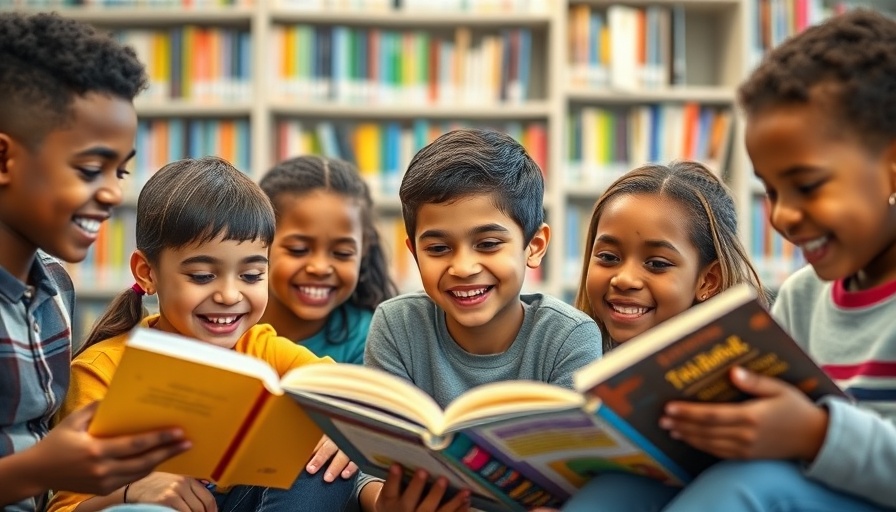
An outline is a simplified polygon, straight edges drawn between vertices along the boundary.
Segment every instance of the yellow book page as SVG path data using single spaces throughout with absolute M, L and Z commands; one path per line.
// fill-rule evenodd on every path
M 254 485 L 281 488 L 289 488 L 310 458 L 323 433 L 319 428 L 305 413 L 296 401 L 288 395 L 272 395 L 254 423 L 254 427 L 247 435 L 223 474 L 218 480 L 219 485 L 228 486 L 235 484 Z

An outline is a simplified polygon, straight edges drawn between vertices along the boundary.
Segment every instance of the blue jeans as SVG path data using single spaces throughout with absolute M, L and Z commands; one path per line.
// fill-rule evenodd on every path
M 884 509 L 858 497 L 834 489 L 804 476 L 797 464 L 783 461 L 724 461 L 709 468 L 684 489 L 673 488 L 642 476 L 617 473 L 601 475 L 590 482 L 563 506 L 563 512 L 601 511 L 616 512 L 692 512 L 709 511 L 744 512 L 880 512 Z
M 332 483 L 323 482 L 324 470 L 312 475 L 303 470 L 290 489 L 276 489 L 254 486 L 236 486 L 226 493 L 214 493 L 219 512 L 278 512 L 282 511 L 301 512 L 342 512 L 354 494 L 354 485 L 357 474 L 351 479 L 338 478 Z

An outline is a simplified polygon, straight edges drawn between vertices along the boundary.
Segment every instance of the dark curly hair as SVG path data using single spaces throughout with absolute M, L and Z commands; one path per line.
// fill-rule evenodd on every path
M 52 129 L 67 122 L 71 114 L 70 107 L 75 97 L 94 92 L 112 95 L 131 101 L 145 87 L 147 80 L 144 68 L 133 49 L 122 45 L 107 35 L 99 33 L 92 26 L 54 14 L 42 13 L 29 15 L 15 12 L 0 13 L 0 118 L 0 131 L 12 136 L 34 149 Z
M 826 86 L 823 100 L 835 126 L 849 127 L 855 133 L 861 134 L 861 141 L 871 149 L 879 149 L 889 141 L 896 139 L 896 104 L 893 100 L 896 95 L 896 22 L 882 14 L 866 9 L 855 9 L 810 28 L 773 49 L 739 89 L 739 102 L 749 116 L 769 107 L 788 104 L 809 103 L 817 86 Z

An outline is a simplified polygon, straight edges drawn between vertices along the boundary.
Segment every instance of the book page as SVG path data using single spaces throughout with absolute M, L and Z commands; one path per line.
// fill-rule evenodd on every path
M 522 474 L 527 479 L 551 496 L 549 503 L 561 503 L 592 478 L 606 471 L 628 471 L 652 477 L 676 485 L 681 481 L 661 463 L 602 417 L 585 409 L 579 408 L 510 419 L 466 430 L 458 434 L 466 436 L 481 450 Z M 509 495 L 518 495 L 511 489 L 507 489 Z M 458 456 L 465 462 L 468 457 Z
M 430 396 L 409 382 L 396 376 L 380 370 L 353 364 L 338 363 L 329 365 L 307 365 L 290 371 L 281 379 L 281 384 L 287 391 L 310 392 L 373 407 L 379 410 L 406 418 L 426 427 L 435 433 L 439 433 L 442 422 L 442 410 Z
M 491 383 L 479 386 L 468 391 L 456 399 L 445 409 L 443 431 L 452 430 L 479 420 L 514 415 L 527 411 L 536 412 L 584 404 L 583 394 L 545 382 L 516 380 Z

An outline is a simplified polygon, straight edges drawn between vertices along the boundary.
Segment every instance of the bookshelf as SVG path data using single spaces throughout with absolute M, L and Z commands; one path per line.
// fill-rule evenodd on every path
M 699 159 L 716 171 L 735 189 L 741 170 L 734 152 L 736 134 L 735 89 L 744 74 L 743 56 L 746 46 L 745 0 L 616 0 L 569 0 L 564 13 L 566 79 L 560 101 L 564 127 L 555 153 L 560 153 L 564 170 L 556 201 L 566 205 L 562 218 L 553 221 L 555 232 L 561 231 L 562 260 L 555 263 L 563 298 L 571 300 L 577 289 L 585 236 L 593 205 L 608 184 L 621 174 L 648 161 L 665 162 L 679 158 Z
M 742 121 L 735 110 L 735 88 L 770 45 L 843 7 L 841 1 L 825 0 L 287 0 L 0 0 L 0 9 L 53 10 L 114 32 L 136 47 L 151 73 L 151 88 L 136 101 L 141 124 L 132 185 L 127 201 L 88 261 L 73 270 L 86 324 L 131 279 L 125 265 L 132 243 L 133 209 L 137 190 L 150 173 L 172 158 L 218 152 L 257 179 L 283 156 L 311 152 L 355 160 L 370 179 L 394 274 L 403 291 L 419 286 L 413 261 L 406 252 L 396 184 L 414 152 L 441 132 L 460 126 L 492 127 L 512 133 L 541 164 L 546 176 L 545 206 L 553 237 L 541 271 L 528 277 L 525 289 L 544 291 L 571 300 L 577 284 L 585 230 L 594 201 L 613 178 L 643 162 L 688 157 L 707 162 L 731 186 L 738 204 L 742 239 L 772 287 L 801 264 L 797 253 L 766 227 L 763 202 L 741 141 Z M 179 57 L 170 48 L 175 43 L 184 48 Z

